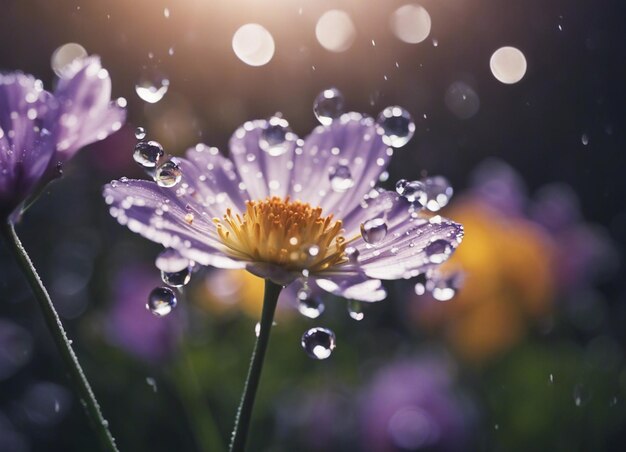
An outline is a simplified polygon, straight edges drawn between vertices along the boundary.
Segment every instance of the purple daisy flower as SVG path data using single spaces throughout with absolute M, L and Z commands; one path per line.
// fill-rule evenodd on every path
M 83 146 L 105 138 L 120 128 L 125 119 L 125 109 L 111 101 L 111 82 L 108 72 L 102 68 L 99 58 L 94 56 L 75 61 L 66 68 L 53 93 L 43 90 L 43 83 L 32 76 L 18 72 L 0 75 L 0 219 L 10 218 L 15 221 L 21 212 L 21 205 L 54 178 L 58 176 L 61 165 L 68 160 Z
M 112 214 L 121 224 L 151 240 L 176 249 L 187 258 L 202 264 L 225 268 L 242 268 L 281 285 L 287 285 L 300 278 L 316 283 L 322 289 L 345 298 L 371 302 L 383 299 L 386 294 L 380 280 L 413 277 L 443 262 L 460 243 L 463 233 L 462 226 L 439 216 L 429 217 L 420 213 L 421 205 L 395 193 L 373 188 L 394 152 L 385 142 L 384 130 L 372 119 L 356 113 L 347 113 L 327 126 L 318 126 L 304 141 L 288 130 L 284 119 L 259 120 L 245 123 L 230 139 L 230 159 L 221 155 L 217 149 L 201 144 L 188 150 L 185 158 L 173 158 L 164 164 L 175 165 L 183 175 L 175 184 L 123 179 L 104 186 L 104 196 Z

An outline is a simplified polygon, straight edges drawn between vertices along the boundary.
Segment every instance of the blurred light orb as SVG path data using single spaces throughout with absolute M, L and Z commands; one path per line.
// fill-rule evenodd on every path
M 356 29 L 352 20 L 346 12 L 339 10 L 329 10 L 320 17 L 317 22 L 315 32 L 318 42 L 326 49 L 333 52 L 343 52 L 349 49 L 352 45 L 356 36 Z
M 480 105 L 480 100 L 478 95 L 472 87 L 463 81 L 455 81 L 447 88 L 444 98 L 444 102 L 447 108 L 459 119 L 468 119 L 474 116 L 479 111 Z
M 397 38 L 404 42 L 411 44 L 416 44 L 422 42 L 429 36 L 431 29 L 431 17 L 425 8 L 417 4 L 407 4 L 397 9 L 390 17 L 390 25 Z
M 250 23 L 242 26 L 233 34 L 232 47 L 237 57 L 245 63 L 251 66 L 262 66 L 268 63 L 273 57 L 275 50 L 275 45 L 273 37 L 268 30 L 259 24 Z
M 515 47 L 506 46 L 500 48 L 493 53 L 490 59 L 490 69 L 496 79 L 501 82 L 507 84 L 513 84 L 519 82 L 525 75 L 527 68 L 527 62 L 523 53 Z
M 51 67 L 57 76 L 62 77 L 64 69 L 74 61 L 80 59 L 85 58 L 89 55 L 84 47 L 77 43 L 70 42 L 58 47 L 53 53 L 51 57 Z
M 139 98 L 148 103 L 157 103 L 163 98 L 169 89 L 170 82 L 168 78 L 156 71 L 145 71 L 135 86 L 135 91 Z

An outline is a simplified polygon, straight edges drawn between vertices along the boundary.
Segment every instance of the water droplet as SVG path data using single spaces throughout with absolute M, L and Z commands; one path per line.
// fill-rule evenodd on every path
M 164 97 L 168 90 L 170 84 L 169 79 L 165 77 L 157 72 L 150 72 L 143 75 L 135 86 L 135 90 L 138 96 L 144 101 L 150 103 L 157 103 Z
M 552 385 L 554 382 L 554 376 L 551 372 L 549 375 L 549 381 Z
M 313 296 L 310 289 L 304 287 L 298 291 L 297 295 L 298 307 L 299 312 L 306 317 L 313 319 L 317 318 L 324 312 L 325 308 L 324 304 L 319 297 Z
M 351 318 L 357 321 L 361 321 L 364 317 L 364 314 L 362 308 L 362 303 L 356 300 L 349 300 L 348 303 L 348 312 Z
M 307 248 L 307 254 L 308 252 L 309 256 L 314 257 L 318 255 L 320 251 L 320 249 L 318 245 L 312 245 Z
M 586 146 L 587 145 L 589 144 L 589 138 L 587 134 L 585 132 L 583 135 L 582 133 L 581 140 L 582 144 Z
M 173 290 L 167 287 L 156 287 L 150 294 L 146 306 L 154 315 L 159 317 L 168 315 L 177 304 L 177 299 Z
M 425 184 L 419 181 L 407 181 L 403 179 L 396 184 L 396 192 L 407 200 L 411 203 L 418 203 L 423 206 L 427 201 L 427 197 L 426 188 Z
M 449 257 L 453 250 L 452 246 L 448 241 L 441 239 L 432 242 L 425 247 L 425 252 L 428 257 L 430 262 L 434 264 L 440 264 L 444 262 Z
M 189 283 L 191 276 L 191 267 L 189 266 L 177 272 L 167 272 L 161 271 L 161 275 L 162 281 L 166 284 L 170 286 L 177 287 L 181 287 Z
M 335 335 L 331 330 L 324 328 L 317 327 L 310 329 L 304 333 L 301 340 L 301 344 L 306 353 L 307 353 L 311 358 L 321 360 L 329 358 L 336 345 L 336 340 Z
M 145 169 L 150 168 L 155 168 L 159 160 L 164 154 L 161 144 L 155 141 L 140 141 L 135 147 L 133 157 L 136 162 Z
M 182 171 L 180 167 L 176 161 L 173 159 L 164 163 L 158 167 L 155 176 L 155 180 L 159 186 L 168 188 L 173 187 L 179 183 L 182 177 Z
M 426 201 L 424 205 L 427 209 L 434 212 L 439 210 L 447 205 L 453 194 L 453 189 L 445 178 L 441 176 L 435 176 L 433 177 L 427 178 L 422 181 L 425 187 L 426 195 Z
M 388 145 L 398 148 L 404 146 L 412 137 L 415 131 L 415 124 L 409 112 L 398 106 L 391 106 L 385 108 L 379 115 L 377 121 L 378 125 L 383 128 L 383 142 Z
M 591 394 L 589 390 L 581 383 L 576 384 L 573 390 L 573 396 L 575 405 L 578 407 L 585 405 L 591 398 Z
M 155 394 L 158 390 L 158 389 L 156 381 L 153 377 L 147 377 L 146 379 L 146 383 L 150 386 Z
M 358 262 L 358 258 L 360 253 L 358 249 L 354 247 L 347 247 L 345 250 L 346 257 L 347 257 L 350 263 L 355 264 Z
M 155 265 L 160 271 L 169 272 L 177 272 L 189 267 L 192 264 L 189 260 L 181 255 L 180 252 L 175 249 L 171 248 L 167 248 L 159 254 L 155 261 Z
M 331 184 L 331 188 L 336 192 L 344 192 L 353 186 L 354 184 L 350 170 L 346 165 L 340 165 L 335 168 L 331 168 L 329 174 L 329 179 Z
M 290 133 L 288 121 L 278 116 L 273 116 L 268 122 L 266 127 L 262 132 L 259 142 L 259 147 L 272 156 L 279 156 L 284 154 L 288 149 L 287 140 Z
M 387 224 L 383 218 L 374 218 L 376 219 L 371 219 L 365 222 L 360 225 L 361 234 L 365 242 L 372 244 L 376 244 L 382 241 L 385 237 L 387 233 Z
M 331 124 L 333 120 L 339 117 L 343 113 L 344 105 L 344 98 L 341 92 L 335 88 L 329 88 L 319 93 L 314 102 L 313 109 L 315 116 L 321 124 L 327 126 Z
M 414 288 L 416 295 L 421 295 L 425 294 L 428 282 L 428 278 L 426 274 L 422 273 L 416 277 L 416 283 Z
M 146 136 L 146 132 L 145 128 L 141 127 L 137 127 L 135 130 L 135 135 L 136 139 L 141 140 L 143 140 Z
M 431 280 L 430 284 L 433 286 L 428 288 L 430 288 L 433 298 L 438 301 L 449 301 L 455 296 L 457 291 L 455 278 L 447 277 L 442 278 L 438 278 Z

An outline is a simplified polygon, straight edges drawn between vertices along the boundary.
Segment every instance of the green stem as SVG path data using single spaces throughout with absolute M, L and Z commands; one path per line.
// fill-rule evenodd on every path
M 263 366 L 264 359 L 268 344 L 275 311 L 279 295 L 282 287 L 266 279 L 263 305 L 260 326 L 260 331 L 252 355 L 250 365 L 241 400 L 236 417 L 229 450 L 232 452 L 243 452 L 245 448 L 251 416 L 257 390 Z
M 118 452 L 114 439 L 108 429 L 108 423 L 103 417 L 98 403 L 81 367 L 68 339 L 59 317 L 47 291 L 26 251 L 21 243 L 11 222 L 1 225 L 1 232 L 20 267 L 28 281 L 39 305 L 45 320 L 63 360 L 67 371 L 72 381 L 73 386 L 100 441 L 102 450 L 108 452 Z

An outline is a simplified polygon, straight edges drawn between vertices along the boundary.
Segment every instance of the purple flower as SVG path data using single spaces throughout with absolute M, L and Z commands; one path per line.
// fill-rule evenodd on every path
M 52 179 L 58 176 L 60 166 L 69 159 L 83 146 L 105 138 L 120 128 L 125 119 L 125 111 L 111 100 L 111 82 L 108 72 L 102 68 L 98 57 L 91 57 L 75 61 L 68 66 L 53 93 L 44 90 L 42 82 L 29 75 L 18 72 L 0 75 L 0 219 L 10 218 L 15 221 L 21 212 L 21 205 Z
M 174 313 L 165 318 L 157 318 L 146 309 L 146 294 L 161 283 L 160 279 L 151 267 L 144 267 L 137 265 L 127 265 L 115 276 L 113 299 L 113 304 L 107 317 L 106 326 L 107 336 L 112 343 L 124 349 L 133 355 L 148 362 L 155 362 L 166 358 L 175 348 L 181 325 L 181 320 L 178 314 Z
M 283 130 L 281 139 L 276 139 L 276 121 L 259 120 L 247 123 L 237 130 L 230 141 L 231 159 L 224 157 L 214 148 L 201 144 L 187 151 L 186 158 L 169 160 L 168 165 L 177 165 L 182 173 L 181 181 L 169 187 L 151 181 L 127 180 L 114 181 L 104 188 L 105 201 L 110 205 L 110 213 L 123 225 L 151 240 L 176 249 L 187 258 L 202 264 L 225 268 L 245 268 L 256 275 L 286 285 L 299 278 L 307 278 L 326 291 L 351 299 L 377 302 L 386 296 L 379 279 L 395 279 L 417 275 L 442 262 L 449 254 L 433 259 L 428 246 L 435 241 L 447 241 L 450 252 L 457 247 L 462 237 L 462 226 L 438 216 L 429 218 L 419 213 L 418 206 L 395 193 L 372 188 L 388 164 L 393 151 L 383 141 L 383 131 L 371 118 L 349 112 L 328 126 L 319 126 L 304 141 L 288 130 Z
M 367 450 L 378 452 L 402 450 L 422 450 L 455 451 L 468 450 L 468 443 L 471 421 L 466 404 L 456 394 L 453 378 L 449 367 L 442 359 L 423 359 L 399 362 L 384 368 L 375 375 L 368 388 L 364 392 L 361 405 L 361 437 Z

